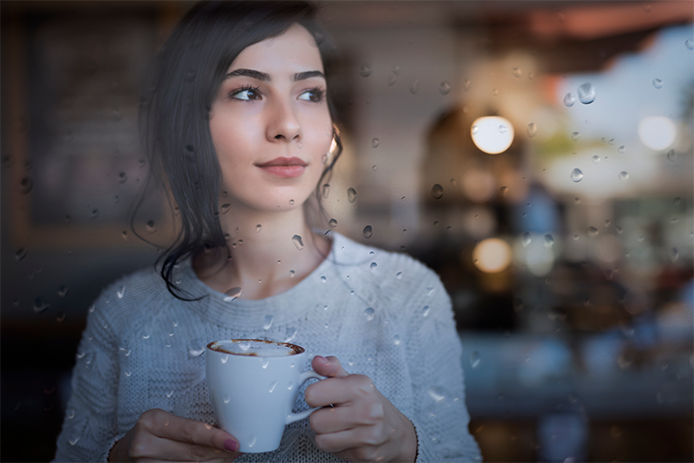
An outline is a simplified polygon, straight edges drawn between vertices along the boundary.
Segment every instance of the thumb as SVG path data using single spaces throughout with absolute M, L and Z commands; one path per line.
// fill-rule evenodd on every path
M 330 377 L 344 377 L 349 375 L 342 367 L 337 357 L 333 356 L 324 357 L 322 356 L 315 356 L 312 362 L 312 367 L 316 373 L 323 376 Z

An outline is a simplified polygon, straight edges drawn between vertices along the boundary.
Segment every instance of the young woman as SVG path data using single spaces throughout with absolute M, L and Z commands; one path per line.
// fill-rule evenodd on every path
M 434 273 L 407 256 L 369 248 L 336 233 L 316 233 L 309 224 L 308 211 L 321 195 L 315 194 L 340 154 L 340 144 L 327 98 L 328 89 L 322 54 L 324 42 L 313 21 L 313 7 L 303 3 L 234 2 L 198 4 L 186 15 L 162 50 L 150 94 L 143 100 L 142 119 L 153 167 L 161 167 L 178 212 L 181 232 L 155 271 L 145 270 L 126 277 L 106 289 L 90 309 L 73 376 L 73 391 L 59 438 L 56 461 L 110 460 L 181 461 L 237 460 L 242 461 L 479 461 L 479 449 L 467 429 L 469 417 L 465 405 L 460 346 L 447 293 Z M 246 337 L 295 342 L 315 354 L 311 367 L 327 379 L 309 385 L 300 400 L 317 409 L 308 419 L 288 426 L 279 449 L 271 453 L 238 455 L 235 437 L 216 427 L 204 379 L 204 346 L 212 340 Z

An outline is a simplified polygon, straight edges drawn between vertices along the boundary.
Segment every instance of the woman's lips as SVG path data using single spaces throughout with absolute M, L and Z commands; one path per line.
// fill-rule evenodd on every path
M 286 158 L 288 157 L 279 157 L 264 163 L 256 163 L 255 165 L 264 171 L 275 176 L 283 178 L 291 178 L 300 176 L 304 171 L 308 164 L 301 159 L 296 157 Z

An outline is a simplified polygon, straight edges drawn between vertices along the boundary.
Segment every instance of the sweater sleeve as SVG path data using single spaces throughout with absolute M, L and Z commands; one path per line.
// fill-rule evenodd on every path
M 462 346 L 456 330 L 450 299 L 439 279 L 433 272 L 427 270 L 428 275 L 423 279 L 413 300 L 413 313 L 409 322 L 408 353 L 409 362 L 412 373 L 415 402 L 415 415 L 411 418 L 416 430 L 418 441 L 418 462 L 476 462 L 482 459 L 478 445 L 468 430 L 469 416 L 466 405 L 462 361 Z
M 88 312 L 87 324 L 78 347 L 71 383 L 72 390 L 60 434 L 57 441 L 57 449 L 54 461 L 86 462 L 106 460 L 111 447 L 116 439 L 116 411 L 116 395 L 118 379 L 118 341 L 108 320 L 108 308 L 112 302 L 105 295 L 109 292 L 105 290 Z

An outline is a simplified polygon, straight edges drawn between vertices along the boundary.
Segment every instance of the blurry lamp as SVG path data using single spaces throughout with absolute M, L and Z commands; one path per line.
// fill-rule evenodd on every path
M 478 118 L 474 121 L 471 127 L 471 133 L 472 139 L 476 147 L 487 154 L 499 154 L 507 150 L 513 141 L 514 137 L 514 130 L 512 125 L 507 119 L 497 116 L 486 116 Z
M 476 267 L 480 270 L 487 273 L 496 273 L 505 270 L 510 264 L 512 255 L 510 246 L 504 241 L 498 238 L 488 238 L 477 244 L 473 250 L 473 261 Z
M 674 122 L 670 119 L 664 116 L 650 116 L 642 119 L 639 124 L 638 129 L 638 134 L 641 141 L 644 145 L 653 150 L 659 151 L 669 148 L 674 143 L 676 135 L 676 127 Z

